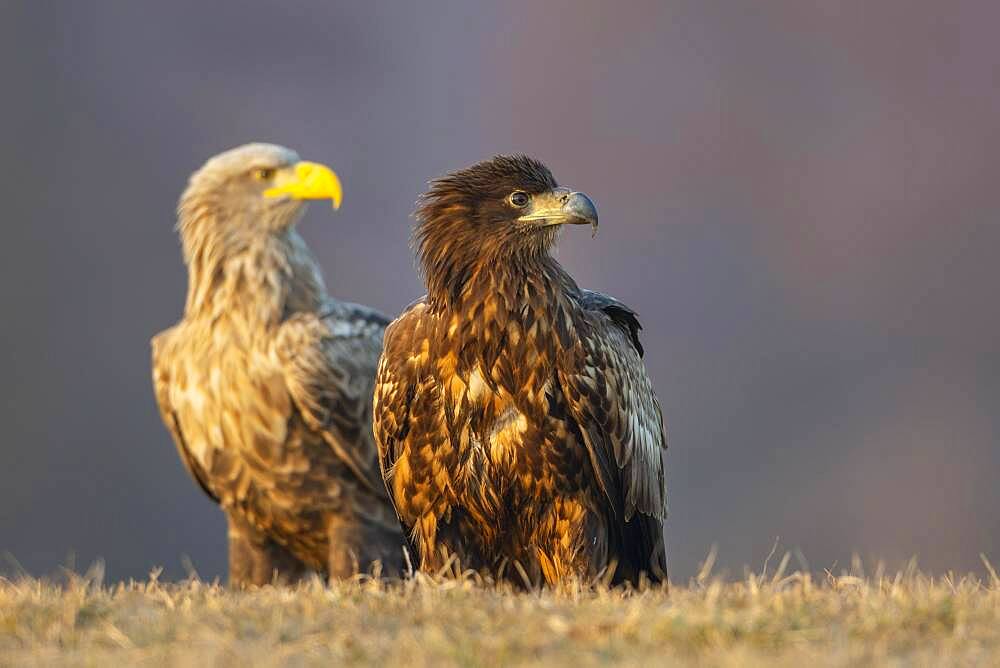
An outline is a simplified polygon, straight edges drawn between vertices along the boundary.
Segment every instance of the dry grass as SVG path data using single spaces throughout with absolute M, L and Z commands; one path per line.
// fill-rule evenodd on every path
M 930 578 L 912 569 L 890 576 L 878 572 L 865 576 L 858 567 L 841 576 L 784 575 L 785 560 L 774 575 L 752 575 L 731 583 L 703 575 L 684 586 L 628 592 L 598 588 L 569 587 L 557 592 L 518 593 L 476 583 L 472 578 L 418 579 L 392 585 L 359 581 L 326 587 L 316 581 L 293 588 L 268 588 L 242 593 L 197 581 L 161 585 L 154 576 L 147 582 L 102 586 L 99 569 L 61 585 L 29 578 L 13 581 L 0 579 L 0 665 L 332 665 L 369 664 L 418 666 L 477 665 L 661 665 L 665 662 L 703 665 L 851 665 L 879 663 L 914 665 L 1000 665 L 1000 580 L 991 570 L 985 581 L 973 576 Z

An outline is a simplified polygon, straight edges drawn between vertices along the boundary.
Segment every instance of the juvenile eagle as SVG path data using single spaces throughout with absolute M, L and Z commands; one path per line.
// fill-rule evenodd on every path
M 342 187 L 336 175 L 326 166 L 302 161 L 289 149 L 267 144 L 249 144 L 218 155 L 193 174 L 178 206 L 178 226 L 190 282 L 182 321 L 152 340 L 153 384 L 162 416 L 185 466 L 206 493 L 222 507 L 228 519 L 230 584 L 241 586 L 266 584 L 277 574 L 283 581 L 294 581 L 308 569 L 338 577 L 369 569 L 379 559 L 386 572 L 400 569 L 402 536 L 379 472 L 371 425 L 373 381 L 387 318 L 371 309 L 329 298 L 317 262 L 294 227 L 309 199 L 329 199 L 339 208 Z
M 666 448 L 660 409 L 642 362 L 636 313 L 612 297 L 581 289 L 549 253 L 562 224 L 597 224 L 597 211 L 587 195 L 559 187 L 546 166 L 526 156 L 501 156 L 435 180 L 418 205 L 415 241 L 428 293 L 389 326 L 376 380 L 374 425 L 384 479 L 423 570 L 434 572 L 456 557 L 464 567 L 513 577 L 517 566 L 534 582 L 556 583 L 568 577 L 590 578 L 613 570 L 613 582 L 636 582 L 644 572 L 653 582 L 667 578 L 662 524 L 667 512 L 663 456 Z

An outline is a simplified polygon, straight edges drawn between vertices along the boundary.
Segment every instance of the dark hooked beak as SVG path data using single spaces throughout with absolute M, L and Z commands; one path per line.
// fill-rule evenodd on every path
M 592 200 L 585 193 L 571 191 L 567 188 L 557 188 L 552 191 L 535 195 L 532 199 L 530 209 L 518 219 L 520 222 L 541 227 L 568 224 L 589 224 L 592 229 L 592 234 L 596 234 L 598 226 L 598 216 L 596 208 Z

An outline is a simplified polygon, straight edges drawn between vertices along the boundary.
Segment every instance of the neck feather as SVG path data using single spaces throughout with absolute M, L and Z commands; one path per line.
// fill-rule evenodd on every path
M 477 365 L 493 374 L 492 381 L 500 382 L 509 387 L 517 387 L 515 378 L 532 370 L 526 367 L 520 370 L 518 360 L 534 359 L 534 364 L 552 363 L 559 351 L 571 348 L 577 342 L 574 302 L 580 291 L 573 280 L 552 257 L 546 254 L 531 262 L 512 267 L 501 265 L 484 266 L 472 275 L 459 295 L 457 302 L 431 300 L 431 306 L 443 314 L 442 344 L 457 347 L 459 367 L 470 369 Z
M 484 235 L 480 227 L 470 222 L 471 206 L 461 201 L 435 201 L 424 204 L 417 212 L 420 223 L 415 231 L 415 242 L 420 265 L 426 281 L 429 299 L 433 304 L 454 308 L 478 291 L 501 288 L 515 290 L 525 283 L 536 279 L 549 277 L 559 282 L 572 281 L 549 253 L 559 229 L 554 226 L 540 231 L 509 227 Z
M 189 283 L 185 312 L 187 318 L 207 317 L 214 320 L 227 315 L 237 315 L 247 320 L 266 326 L 278 324 L 292 312 L 317 310 L 325 298 L 326 292 L 318 265 L 300 236 L 292 228 L 276 233 L 251 231 L 253 227 L 231 220 L 221 226 L 210 212 L 202 211 L 198 219 L 192 220 L 182 216 L 179 224 L 189 273 Z

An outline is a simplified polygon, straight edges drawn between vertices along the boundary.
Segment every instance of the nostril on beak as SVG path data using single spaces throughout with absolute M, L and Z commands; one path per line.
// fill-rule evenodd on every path
M 568 202 L 569 198 L 569 193 L 565 193 L 560 196 L 559 200 L 560 204 L 564 205 Z

